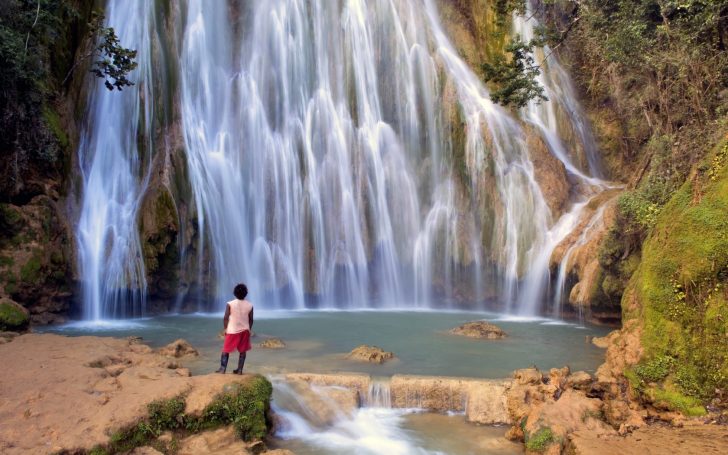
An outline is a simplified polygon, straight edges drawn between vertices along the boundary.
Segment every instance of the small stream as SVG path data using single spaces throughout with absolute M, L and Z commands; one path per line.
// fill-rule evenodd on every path
M 368 395 L 362 398 L 362 407 L 350 409 L 332 397 L 342 392 L 341 388 L 313 386 L 302 392 L 300 388 L 279 379 L 274 379 L 274 393 L 273 408 L 278 416 L 280 427 L 276 434 L 275 447 L 289 449 L 299 455 L 370 454 L 402 455 L 407 454 L 447 454 L 458 455 L 481 454 L 506 455 L 523 453 L 522 445 L 506 440 L 503 436 L 506 426 L 479 426 L 468 423 L 462 414 L 443 414 L 429 413 L 416 408 L 394 409 L 391 405 L 387 381 L 374 382 L 371 386 Z

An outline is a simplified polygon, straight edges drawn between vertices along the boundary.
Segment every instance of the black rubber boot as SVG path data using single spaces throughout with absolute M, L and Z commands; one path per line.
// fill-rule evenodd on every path
M 235 374 L 241 375 L 242 373 L 246 358 L 246 353 L 241 353 L 239 357 L 238 364 L 238 368 L 233 371 L 234 375 Z
M 218 373 L 223 374 L 227 371 L 226 370 L 229 358 L 230 353 L 224 353 L 224 351 L 221 355 L 221 367 L 215 372 Z

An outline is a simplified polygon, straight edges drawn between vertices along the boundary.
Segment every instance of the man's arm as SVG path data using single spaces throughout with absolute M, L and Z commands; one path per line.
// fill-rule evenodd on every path
M 229 322 L 230 314 L 231 310 L 229 305 L 230 304 L 226 305 L 226 309 L 224 317 L 224 328 L 226 331 Z
M 249 314 L 249 325 L 250 329 L 252 329 L 254 321 L 254 310 L 252 307 L 251 310 Z

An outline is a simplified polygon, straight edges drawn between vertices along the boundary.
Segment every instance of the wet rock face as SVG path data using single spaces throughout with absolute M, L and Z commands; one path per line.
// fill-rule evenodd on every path
M 73 272 L 74 252 L 71 232 L 56 202 L 45 196 L 37 196 L 25 205 L 0 204 L 0 297 L 6 297 L 27 309 L 32 323 L 43 324 L 63 322 L 70 308 L 74 298 L 74 279 Z
M 495 325 L 484 321 L 474 321 L 472 322 L 468 322 L 458 327 L 454 328 L 449 331 L 450 334 L 465 336 L 470 338 L 483 339 L 501 339 L 506 337 L 507 335 L 502 329 Z
M 348 359 L 358 361 L 381 364 L 394 358 L 394 354 L 391 352 L 385 351 L 381 348 L 374 346 L 362 345 L 351 351 L 347 356 Z

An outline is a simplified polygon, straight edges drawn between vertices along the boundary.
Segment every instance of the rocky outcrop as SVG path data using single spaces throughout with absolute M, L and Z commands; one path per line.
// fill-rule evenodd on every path
M 507 412 L 506 401 L 506 392 L 510 386 L 510 381 L 482 380 L 460 378 L 394 375 L 391 380 L 390 386 L 392 406 L 396 408 L 419 408 L 437 412 L 465 412 L 468 421 L 481 424 L 497 424 L 510 423 L 511 419 Z
M 501 339 L 506 337 L 507 335 L 501 328 L 491 323 L 484 321 L 471 321 L 473 322 L 468 322 L 458 327 L 452 329 L 447 333 L 478 339 Z
M 41 195 L 34 198 L 26 204 L 19 206 L 8 204 L 0 204 L 0 297 L 6 297 L 20 304 L 29 311 L 31 322 L 37 324 L 63 322 L 71 307 L 74 286 L 73 265 L 74 252 L 71 232 L 56 202 L 46 196 Z
M 179 339 L 158 350 L 159 354 L 164 356 L 178 358 L 190 356 L 197 357 L 199 353 L 190 343 L 183 339 Z
M 0 369 L 0 419 L 3 423 L 3 430 L 0 434 L 0 452 L 7 454 L 89 451 L 95 447 L 104 447 L 126 441 L 151 441 L 149 433 L 138 433 L 140 421 L 161 431 L 170 422 L 158 416 L 171 414 L 174 422 L 188 422 L 191 429 L 209 426 L 201 420 L 206 414 L 224 417 L 217 425 L 232 421 L 233 416 L 215 411 L 226 402 L 240 403 L 240 409 L 267 409 L 271 389 L 269 382 L 260 376 L 212 375 L 190 377 L 188 371 L 166 357 L 154 353 L 150 347 L 133 340 L 90 337 L 71 338 L 48 334 L 27 334 L 18 337 L 11 343 L 0 345 L 0 364 L 14 367 Z M 235 427 L 238 434 L 248 437 L 266 428 L 265 414 L 248 414 L 239 421 L 252 422 L 252 427 Z M 245 400 L 261 400 L 258 405 Z M 73 409 L 72 418 L 68 413 L 69 407 Z
M 619 190 L 610 190 L 602 193 L 592 199 L 582 212 L 578 227 L 556 247 L 551 257 L 552 276 L 558 276 L 560 267 L 565 260 L 566 274 L 564 304 L 564 313 L 580 314 L 592 323 L 618 324 L 621 319 L 621 311 L 619 299 L 612 295 L 602 267 L 599 261 L 599 252 L 611 226 L 615 221 L 616 203 Z
M 381 364 L 387 361 L 394 359 L 394 354 L 376 346 L 362 345 L 352 350 L 346 357 L 348 359 L 357 361 Z

